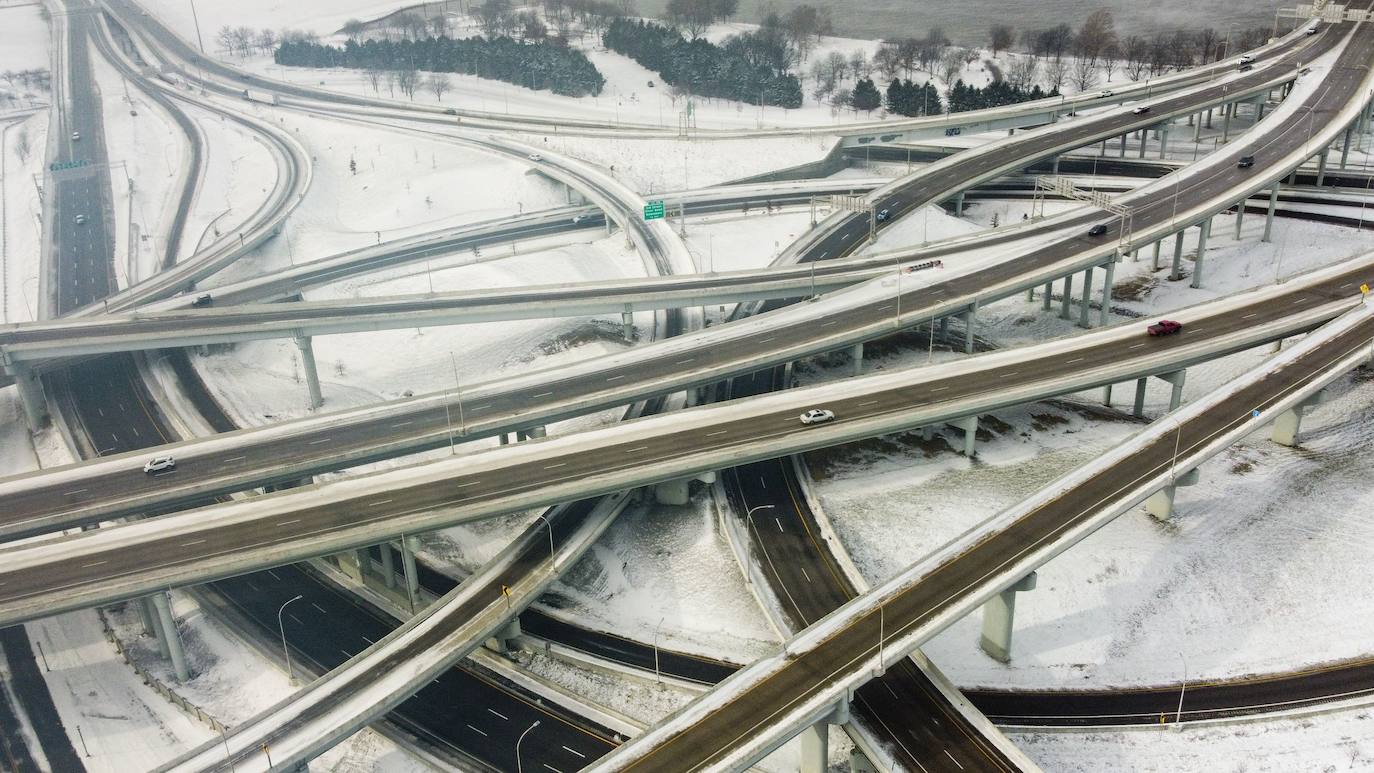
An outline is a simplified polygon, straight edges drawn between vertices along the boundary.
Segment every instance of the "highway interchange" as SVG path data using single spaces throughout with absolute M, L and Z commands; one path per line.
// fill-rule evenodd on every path
M 774 341 L 761 333 L 752 333 L 754 340 L 745 342 L 754 348 L 740 347 L 740 351 L 732 353 L 727 350 L 721 356 L 718 364 L 705 359 L 702 362 L 684 362 L 681 353 L 666 356 L 679 358 L 671 363 L 659 362 L 660 371 L 655 371 L 653 359 L 641 358 L 636 362 L 637 377 L 654 384 L 650 387 L 636 386 L 636 391 L 619 392 L 614 394 L 597 394 L 606 390 L 604 382 L 597 384 L 594 376 L 583 377 L 580 385 L 577 383 L 550 382 L 560 387 L 560 394 L 578 394 L 579 387 L 584 394 L 591 394 L 593 399 L 599 399 L 598 405 L 624 404 L 630 400 L 655 394 L 666 394 L 692 383 L 713 383 L 728 375 L 739 375 L 801 356 L 803 354 L 848 344 L 848 338 L 841 338 L 838 342 L 833 334 L 846 331 L 859 338 L 870 335 L 875 327 L 880 328 L 892 307 L 871 303 L 857 308 L 838 308 L 829 313 L 821 313 L 812 319 L 796 320 L 806 315 L 797 315 L 789 321 L 789 337 L 801 342 L 804 336 L 811 336 L 809 341 L 771 356 L 764 345 Z M 121 414 L 110 419 L 108 432 L 112 438 L 119 440 L 119 434 L 132 432 L 137 440 L 129 439 L 113 448 L 142 446 L 154 438 L 160 439 L 165 436 L 157 419 L 155 406 L 139 386 L 139 377 L 133 359 L 121 356 L 75 367 L 92 369 L 72 379 L 78 385 L 72 390 L 78 401 L 89 406 L 112 404 L 110 386 L 129 384 L 131 390 L 124 395 L 130 399 L 122 402 L 115 392 L 113 404 L 122 405 Z M 909 315 L 912 321 L 929 319 L 933 321 L 935 315 L 927 313 L 937 308 L 945 297 L 964 297 L 991 283 L 988 280 L 993 275 L 975 272 L 932 286 L 902 292 L 898 301 L 904 310 L 901 312 L 904 321 Z M 867 230 L 866 217 L 855 217 L 829 228 L 829 234 L 810 246 L 802 260 L 825 259 L 845 254 L 862 240 L 859 230 Z M 1045 248 L 1022 259 L 1024 264 L 1003 265 L 997 271 L 1012 273 L 1013 275 L 1033 275 L 1035 268 L 1063 261 L 1065 255 L 1075 255 L 1088 250 L 1090 252 L 1095 245 L 1075 236 L 1057 241 L 1052 247 Z M 903 190 L 880 203 L 903 211 L 919 202 L 937 200 L 950 194 L 951 181 L 965 179 L 950 173 L 948 180 L 932 174 L 933 179 L 917 179 L 920 187 L 913 186 L 912 190 Z M 524 391 L 501 396 L 507 402 L 498 403 L 494 397 L 490 409 L 493 414 L 509 413 L 512 427 L 523 421 L 523 426 L 555 419 L 560 413 L 522 413 L 520 407 L 536 402 L 540 395 L 532 391 L 542 387 L 534 386 Z M 1363 267 L 1329 284 L 1293 299 L 1292 306 L 1315 308 L 1350 295 L 1349 288 L 1367 275 Z M 73 217 L 59 219 L 59 229 L 62 223 L 72 222 L 72 233 L 67 236 L 68 241 L 86 240 L 86 263 L 108 254 L 108 236 L 99 237 L 106 229 L 99 218 L 91 217 L 82 227 L 88 230 L 77 230 Z M 1221 192 L 1236 189 L 1236 180 L 1201 180 L 1174 188 L 1185 212 L 1189 202 L 1204 203 L 1220 199 Z M 56 193 L 60 212 L 71 214 L 76 209 L 88 209 L 93 198 L 103 197 L 102 190 L 108 191 L 108 187 L 100 188 L 98 185 L 88 190 L 64 181 Z M 796 432 L 792 424 L 797 409 L 792 406 L 753 418 L 760 428 L 776 426 L 776 430 L 748 431 L 751 440 L 767 440 L 773 431 L 779 436 Z M 852 590 L 836 590 L 844 587 L 837 576 L 833 589 L 818 591 L 823 597 L 808 606 L 812 611 L 795 610 L 801 626 L 813 622 L 817 616 L 847 600 Z M 98 279 L 89 270 L 93 265 L 87 265 L 80 282 L 72 282 L 73 294 L 66 302 L 59 303 L 59 311 L 90 304 L 102 295 Z M 631 442 L 647 444 L 642 451 L 636 446 L 636 453 L 661 454 L 665 459 L 682 454 L 682 435 L 641 436 Z M 895 396 L 882 392 L 874 393 L 883 402 L 883 411 L 900 410 L 923 400 L 930 401 L 934 390 L 950 391 L 938 381 L 925 385 L 932 390 L 918 394 Z M 389 429 L 406 429 L 393 435 L 412 435 L 415 431 L 428 429 L 432 438 L 443 424 L 433 406 L 426 408 L 425 422 L 420 426 L 401 424 L 394 416 L 385 418 L 394 425 Z M 552 462 L 552 465 L 568 465 L 568 469 L 559 469 L 559 473 L 542 481 L 544 483 L 557 482 L 572 478 L 572 473 L 591 478 L 597 472 L 595 464 L 574 466 L 575 457 L 569 457 L 569 462 Z M 163 506 L 244 487 L 243 478 L 225 482 L 222 488 L 204 487 L 193 494 L 180 495 L 182 499 L 167 498 L 158 503 Z M 479 484 L 472 487 L 471 496 L 464 499 L 475 499 L 484 492 L 495 495 L 520 489 L 512 485 L 514 478 L 498 478 L 484 485 Z M 1152 219 L 1162 220 L 1164 205 L 1150 207 L 1148 204 L 1137 210 L 1136 230 L 1149 225 Z M 716 367 L 708 370 L 698 380 L 671 380 L 674 367 L 680 371 L 683 365 Z M 1281 145 L 1255 149 L 1260 158 L 1260 166 L 1275 163 L 1286 156 L 1287 149 Z M 1344 74 L 1332 83 L 1337 93 L 1328 96 L 1334 104 L 1349 97 L 1339 92 L 1338 86 L 1351 87 L 1360 81 L 1359 73 Z M 857 404 L 860 400 L 833 403 L 840 406 L 840 413 L 847 419 L 859 419 L 872 412 Z M 1214 332 L 1214 335 L 1224 335 L 1236 332 L 1234 313 L 1229 322 L 1190 329 L 1190 333 Z M 1292 143 L 1302 127 L 1299 120 L 1289 121 L 1289 132 L 1277 132 L 1270 140 L 1275 143 L 1286 141 Z M 421 495 L 407 503 L 403 498 L 395 509 L 402 512 L 424 508 L 433 503 Z M 298 444 L 278 444 L 270 450 L 280 457 L 282 454 L 292 454 L 294 449 L 306 450 L 307 440 Z M 1110 135 L 1129 129 L 1139 119 L 1122 118 L 1109 125 Z M 1100 362 L 1115 362 L 1120 359 L 1121 344 L 1115 348 L 1103 347 Z M 385 445 L 388 438 L 379 443 L 375 426 L 367 431 L 375 433 L 367 440 L 367 453 L 379 453 L 376 449 Z M 70 15 L 72 36 L 83 36 L 85 32 L 79 19 L 84 15 L 79 13 Z M 992 177 L 999 162 L 1005 167 L 1006 160 L 985 160 L 986 165 L 975 168 Z M 1045 148 L 1022 147 L 1016 163 L 1023 163 Z M 207 471 L 225 467 L 225 456 L 208 457 L 205 462 Z M 83 138 L 97 138 L 102 135 L 97 124 L 81 128 Z M 1053 361 L 1046 361 L 1043 371 L 1026 375 L 1028 380 L 1058 367 Z M 5 581 L 6 592 L 11 592 L 12 587 L 23 591 L 19 578 Z M 84 64 L 78 56 L 72 56 L 73 74 L 82 72 Z M 366 513 L 367 520 L 389 519 L 393 513 Z M 589 399 L 583 398 L 577 407 L 566 407 L 565 410 L 584 411 Z M 185 466 L 187 478 L 197 474 L 193 460 Z M 64 259 L 70 258 L 79 261 L 82 250 L 64 253 Z M 184 559 L 187 565 L 197 562 L 203 557 L 193 554 Z M 1175 346 L 1184 346 L 1204 336 L 1170 343 Z M 232 542 L 220 543 L 217 535 L 216 543 L 226 551 L 234 547 Z M 1306 126 L 1310 128 L 1315 110 L 1310 110 L 1303 117 L 1307 118 Z M 476 437 L 484 431 L 480 422 L 471 430 Z M 466 397 L 470 405 L 474 399 L 481 400 L 481 391 Z M 959 174 L 967 174 L 971 169 L 952 164 Z M 953 393 L 940 396 L 940 401 L 958 396 Z M 77 409 L 83 418 L 93 415 L 82 409 Z M 1085 145 L 1086 133 L 1074 141 Z M 528 481 L 530 488 L 540 485 L 540 480 Z M 74 580 L 80 580 L 81 571 L 68 576 Z M 383 449 L 380 454 L 395 453 L 395 448 Z M 1234 174 L 1215 175 L 1218 179 L 1237 176 Z M 112 567 L 108 571 L 117 573 L 128 571 L 127 568 L 116 570 Z M 707 345 L 704 334 L 701 351 L 704 352 Z M 1216 98 L 1215 91 L 1205 95 L 1206 98 Z M 98 116 L 98 111 L 90 110 L 86 115 Z M 18 571 L 5 576 L 20 578 Z M 95 408 L 95 412 L 103 416 L 103 408 Z M 79 265 L 69 267 L 69 271 L 81 269 Z M 83 45 L 73 45 L 72 48 L 85 50 Z M 146 507 L 145 501 L 131 507 Z M 1333 36 L 1328 35 L 1321 38 L 1329 42 Z M 109 292 L 108 278 L 103 288 Z M 82 569 L 95 569 L 99 563 Z M 96 448 L 97 453 L 111 448 Z M 826 328 L 841 328 L 840 330 L 827 331 Z M 711 346 L 711 353 L 721 347 Z M 1234 149 L 1233 155 L 1245 151 Z M 522 451 L 514 450 L 508 453 L 520 454 Z M 100 206 L 102 213 L 109 204 Z M 61 293 L 62 282 L 56 283 Z M 373 458 L 360 455 L 353 458 Z M 100 573 L 90 572 L 93 578 Z M 1367 50 L 1360 53 L 1367 58 Z M 745 382 L 737 381 L 737 388 Z M 492 434 L 489 427 L 484 434 Z M 334 524 L 346 519 L 335 519 Z M 762 377 L 771 380 L 771 374 Z M 320 436 L 316 435 L 312 439 L 318 441 Z M 538 374 L 538 378 L 544 378 L 545 374 Z M 597 750 L 598 755 L 607 749 Z M 85 287 L 86 294 L 79 293 Z M 696 432 L 699 440 L 702 432 Z M 367 544 L 364 540 L 355 544 Z M 92 225 L 99 230 L 91 231 Z M 60 236 L 55 243 L 61 244 Z M 88 425 L 87 434 L 92 434 Z M 87 238 L 87 234 L 98 234 Z M 1285 313 L 1294 309 L 1283 309 Z M 1035 277 L 1037 284 L 1041 277 Z M 93 434 L 99 436 L 99 429 Z M 718 445 L 721 441 L 711 441 Z M 34 509 L 42 510 L 42 505 Z M 919 760 L 920 752 L 915 752 Z M 135 479 L 133 475 L 124 476 Z M 872 396 L 864 395 L 869 400 Z M 911 721 L 918 721 L 914 716 Z

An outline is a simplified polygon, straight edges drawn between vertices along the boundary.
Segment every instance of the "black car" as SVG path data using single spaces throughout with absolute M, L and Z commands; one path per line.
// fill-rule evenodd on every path
M 1108 230 L 1108 225 L 1099 223 L 1091 227 L 1088 232 L 1088 236 L 1096 237 L 1101 236 L 1106 234 Z
M 1253 167 L 1256 158 L 1252 155 L 1241 156 L 1238 162 L 1238 168 L 1248 168 Z
M 199 308 L 211 306 L 213 302 L 212 294 L 207 293 L 198 295 L 192 302 L 191 306 L 195 308 Z

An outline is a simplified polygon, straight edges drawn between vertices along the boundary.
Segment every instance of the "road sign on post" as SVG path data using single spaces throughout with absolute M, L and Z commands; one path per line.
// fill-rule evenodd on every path
M 662 200 L 648 201 L 643 210 L 644 220 L 647 221 L 665 218 L 665 206 Z

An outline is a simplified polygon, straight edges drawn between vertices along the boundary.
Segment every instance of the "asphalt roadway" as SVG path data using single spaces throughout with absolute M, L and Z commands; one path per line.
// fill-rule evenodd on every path
M 606 770 L 683 772 L 707 767 L 795 707 L 802 705 L 823 687 L 871 668 L 869 661 L 883 641 L 895 641 L 938 616 L 966 593 L 994 581 L 1001 569 L 1033 551 L 1056 541 L 1063 533 L 1097 514 L 1104 504 L 1125 496 L 1139 483 L 1170 469 L 1181 447 L 1185 457 L 1251 416 L 1253 410 L 1265 411 L 1297 387 L 1319 377 L 1330 365 L 1368 347 L 1374 332 L 1374 319 L 1367 319 L 1312 352 L 1235 393 L 1208 413 L 1180 425 L 1177 435 L 1162 438 L 1057 499 L 1037 509 L 933 569 L 925 579 L 896 595 L 878 611 L 868 613 L 758 678 L 739 695 L 637 756 L 626 746 L 624 759 L 607 759 Z
M 927 318 L 948 299 L 964 297 L 1116 241 L 1120 224 L 1111 222 L 1106 236 L 1095 238 L 1078 233 L 995 266 L 902 294 L 899 302 L 866 304 L 821 315 L 788 326 L 722 341 L 711 331 L 684 337 L 696 343 L 692 354 L 684 356 L 681 341 L 668 348 L 645 347 L 630 371 L 615 357 L 606 358 L 603 369 L 583 373 L 549 370 L 546 378 L 511 389 L 462 389 L 469 435 L 479 436 L 518 417 L 530 425 L 716 381 L 872 336 L 900 308 L 904 321 Z M 117 505 L 127 511 L 152 510 L 194 501 L 208 494 L 297 478 L 319 467 L 322 454 L 330 460 L 325 465 L 357 464 L 448 442 L 448 411 L 442 400 L 417 400 L 406 408 L 374 413 L 346 426 L 334 421 L 326 428 L 228 454 L 197 457 L 177 450 L 179 468 L 169 475 L 145 476 L 139 458 L 128 458 L 128 466 L 83 480 L 79 489 L 60 484 L 7 494 L 8 525 L 40 523 L 46 515 L 58 516 L 56 523 L 80 522 L 83 509 L 111 518 Z M 1169 221 L 1175 212 L 1213 199 L 1253 174 L 1253 170 L 1229 169 L 1214 175 L 1192 175 L 1180 180 L 1174 196 L 1138 203 L 1134 217 L 1135 231 Z M 1315 121 L 1347 101 L 1364 68 L 1351 68 L 1332 78 L 1332 86 L 1316 97 L 1318 110 L 1293 117 L 1261 147 L 1251 148 L 1261 169 L 1307 139 Z M 920 179 L 883 203 L 899 212 L 1009 160 L 999 153 L 979 155 L 968 163 Z M 852 218 L 808 250 L 805 260 L 823 260 L 845 254 L 859 244 L 867 227 L 866 217 Z M 1063 142 L 1050 135 L 1015 145 L 1027 164 L 1037 151 Z M 1142 124 L 1140 117 L 1126 111 L 1112 118 L 1114 130 Z M 1367 40 L 1348 56 L 1367 55 Z M 560 406 L 576 404 L 576 411 L 560 410 Z M 1322 45 L 1329 45 L 1335 36 L 1328 33 Z M 92 491 L 101 491 L 101 501 L 95 502 Z

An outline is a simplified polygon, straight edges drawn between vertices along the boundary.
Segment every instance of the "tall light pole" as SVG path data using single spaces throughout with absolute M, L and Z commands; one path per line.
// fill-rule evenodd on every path
M 666 616 L 662 616 L 656 627 L 653 639 L 654 661 L 654 666 L 656 681 L 660 684 L 662 683 L 659 659 L 659 650 L 657 646 L 657 642 L 661 628 Z
M 296 683 L 295 677 L 291 667 L 290 657 L 284 632 L 283 616 L 284 610 L 288 605 L 303 598 L 303 595 L 298 594 L 281 605 L 278 612 L 279 630 L 281 637 L 286 667 L 289 679 L 292 684 Z
M 772 509 L 776 506 L 770 504 L 756 506 L 749 509 L 746 514 L 746 519 L 750 527 L 754 529 L 754 530 L 757 535 L 757 528 L 753 521 L 753 515 L 756 511 L 766 509 Z
M 205 51 L 197 14 L 194 0 L 189 0 L 189 2 L 193 18 L 193 22 L 196 28 L 198 44 L 201 54 L 204 55 Z
M 464 436 L 466 433 L 465 420 L 458 369 L 456 363 L 456 358 L 451 350 L 450 355 L 451 363 L 455 380 L 455 392 L 457 399 L 460 425 L 459 434 Z
M 1181 686 L 1179 701 L 1176 713 L 1176 724 L 1181 724 L 1181 711 L 1182 711 L 1187 682 L 1187 671 L 1186 658 L 1181 651 L 1179 654 L 1183 664 L 1183 680 Z
M 515 754 L 517 766 L 517 773 L 523 773 L 523 768 L 520 753 L 520 746 L 526 735 L 540 725 L 540 721 L 536 720 L 533 724 L 522 733 L 517 740 L 515 748 Z
M 553 528 L 550 521 L 546 517 L 541 514 L 536 514 L 536 517 L 540 520 L 544 522 L 548 529 L 549 544 L 550 552 L 550 558 L 551 562 L 554 560 L 555 552 Z

